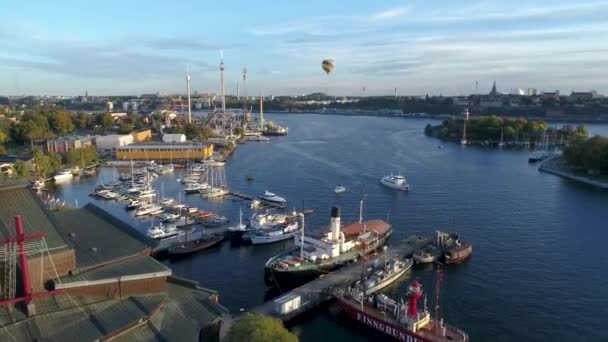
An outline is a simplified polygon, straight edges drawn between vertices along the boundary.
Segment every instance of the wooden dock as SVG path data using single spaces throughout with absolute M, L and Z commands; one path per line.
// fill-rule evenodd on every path
M 299 295 L 301 299 L 301 304 L 299 308 L 286 314 L 280 314 L 275 311 L 274 304 L 274 300 L 269 301 L 259 306 L 253 308 L 248 311 L 282 319 L 280 320 L 287 321 L 304 312 L 319 305 L 324 302 L 331 299 L 335 296 L 336 291 L 359 279 L 364 270 L 373 265 L 376 260 L 384 256 L 384 251 L 377 254 L 368 256 L 356 263 L 343 267 L 336 271 L 325 275 L 290 291 L 283 295 L 292 294 Z M 388 255 L 401 257 L 408 256 L 428 245 L 433 240 L 428 238 L 417 235 L 412 235 L 406 239 L 397 243 L 392 247 L 387 250 Z

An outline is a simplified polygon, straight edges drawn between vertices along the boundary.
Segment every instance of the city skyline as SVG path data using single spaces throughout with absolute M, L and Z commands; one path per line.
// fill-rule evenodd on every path
M 258 94 L 263 87 L 265 94 L 290 95 L 324 91 L 337 95 L 392 95 L 396 87 L 401 95 L 437 94 L 456 95 L 475 93 L 477 80 L 480 93 L 487 93 L 496 79 L 501 92 L 514 88 L 535 88 L 541 91 L 559 90 L 563 92 L 593 90 L 607 94 L 608 41 L 603 38 L 608 32 L 608 0 L 581 3 L 537 1 L 533 4 L 521 2 L 505 4 L 493 1 L 435 2 L 432 7 L 421 1 L 406 2 L 386 1 L 382 5 L 354 0 L 348 5 L 316 1 L 301 3 L 259 3 L 239 2 L 224 6 L 187 1 L 173 7 L 157 1 L 138 5 L 111 1 L 83 3 L 73 1 L 24 7 L 23 3 L 9 1 L 0 15 L 0 41 L 5 47 L 0 54 L 0 95 L 83 95 L 86 88 L 91 95 L 111 95 L 153 93 L 185 93 L 184 78 L 188 68 L 192 79 L 192 91 L 219 93 L 219 74 L 220 51 L 224 51 L 226 94 L 234 94 L 244 66 L 249 70 L 247 87 L 250 94 Z M 321 69 L 321 60 L 328 58 L 336 60 L 336 69 L 328 77 Z

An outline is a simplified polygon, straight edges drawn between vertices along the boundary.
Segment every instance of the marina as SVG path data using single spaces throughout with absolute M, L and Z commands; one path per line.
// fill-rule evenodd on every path
M 504 284 L 521 275 L 522 270 L 549 270 L 556 272 L 593 272 L 589 265 L 570 258 L 565 259 L 535 242 L 548 236 L 562 244 L 561 232 L 569 232 L 573 223 L 571 213 L 593 213 L 601 216 L 601 207 L 606 203 L 595 192 L 538 171 L 532 164 L 528 169 L 526 152 L 508 151 L 500 155 L 448 145 L 439 150 L 435 140 L 410 134 L 421 131 L 427 121 L 380 118 L 279 114 L 273 118 L 277 121 L 285 120 L 291 133 L 279 143 L 241 145 L 224 167 L 231 191 L 249 195 L 250 200 L 228 195 L 224 200 L 207 200 L 196 195 L 184 196 L 183 185 L 175 180 L 188 175 L 187 168 L 176 168 L 172 174 L 158 175 L 152 185 L 159 197 L 171 197 L 187 206 L 229 218 L 228 226 L 238 226 L 241 207 L 245 223 L 251 215 L 249 204 L 267 189 L 276 192 L 300 208 L 304 200 L 306 208 L 319 214 L 307 215 L 306 227 L 313 235 L 326 231 L 328 210 L 333 205 L 342 206 L 344 223 L 357 221 L 359 190 L 363 181 L 366 198 L 365 217 L 389 218 L 394 229 L 388 248 L 415 232 L 431 237 L 435 230 L 456 231 L 474 245 L 476 255 L 469 262 L 446 266 L 443 308 L 450 311 L 446 321 L 467 332 L 473 340 L 502 340 L 500 336 L 515 336 L 524 340 L 545 338 L 561 328 L 542 316 L 541 307 L 550 307 L 559 312 L 561 291 L 546 286 L 548 280 L 568 289 L 569 285 L 548 274 L 545 280 L 530 278 L 517 289 L 479 279 L 482 274 Z M 256 246 L 235 246 L 225 243 L 178 260 L 166 259 L 163 263 L 169 265 L 177 275 L 187 275 L 220 292 L 223 303 L 234 313 L 263 305 L 273 306 L 273 299 L 281 293 L 264 285 L 263 265 L 271 257 L 294 246 L 292 240 L 286 240 L 271 244 Z M 144 234 L 151 226 L 149 217 L 139 220 L 124 209 L 128 202 L 99 200 L 86 196 L 99 184 L 113 182 L 113 168 L 100 168 L 97 178 L 78 177 L 58 185 L 45 184 L 53 195 L 73 204 L 76 198 L 80 206 L 91 200 Z M 312 310 L 313 319 L 305 315 L 290 328 L 304 341 L 326 338 L 347 338 L 353 342 L 383 337 L 367 330 L 360 331 L 349 318 L 336 318 L 322 310 Z M 491 318 L 471 308 L 487 307 L 500 299 L 489 292 L 514 299 L 514 305 L 527 307 L 531 313 L 524 316 L 539 330 L 523 332 L 519 327 L 528 325 L 510 304 Z M 407 179 L 417 190 L 409 194 L 388 189 L 378 180 L 392 170 L 407 170 Z M 329 124 L 339 126 L 347 119 L 361 128 L 361 140 L 353 141 L 348 131 L 337 137 L 318 129 Z M 431 294 L 433 281 L 427 266 L 416 264 L 404 279 L 418 279 Z M 391 298 L 398 298 L 405 293 L 403 280 L 381 291 Z M 593 219 L 579 215 L 575 226 L 592 236 Z M 519 298 L 516 292 L 542 289 L 548 292 L 549 298 Z M 597 319 L 584 319 L 588 327 L 584 335 L 599 337 Z M 365 144 L 365 139 L 378 134 L 387 137 L 378 144 L 389 146 L 388 150 Z M 340 156 L 347 156 L 346 147 L 360 151 L 356 158 L 346 158 L 350 168 L 339 167 Z M 590 248 L 580 255 L 597 261 L 592 269 L 605 267 L 602 259 L 595 256 Z M 588 298 L 581 298 L 581 303 L 564 304 L 573 311 L 591 307 Z M 558 190 L 567 192 L 569 201 L 547 199 Z M 277 168 L 270 176 L 265 167 L 287 162 L 287 168 Z M 350 189 L 338 196 L 333 191 L 338 183 Z M 224 271 L 236 263 L 239 271 L 226 275 Z M 480 183 L 479 179 L 492 179 L 491 188 Z M 545 258 L 559 261 L 559 271 L 556 264 L 541 262 Z M 347 285 L 364 270 L 359 268 L 357 276 L 344 278 Z M 576 234 L 575 241 L 595 244 Z M 562 330 L 561 335 L 575 340 L 570 332 Z M 382 161 L 370 164 L 369 155 Z M 299 179 L 298 185 L 281 180 Z M 601 285 L 591 280 L 584 287 Z M 220 231 L 228 228 L 212 228 L 205 232 Z M 120 172 L 129 173 L 127 162 Z M 571 202 L 575 197 L 585 208 Z M 251 175 L 255 181 L 248 182 L 245 175 Z M 482 299 L 471 292 L 484 294 Z M 500 207 L 495 205 L 495 200 L 500 200 Z M 323 176 L 318 175 L 321 164 Z

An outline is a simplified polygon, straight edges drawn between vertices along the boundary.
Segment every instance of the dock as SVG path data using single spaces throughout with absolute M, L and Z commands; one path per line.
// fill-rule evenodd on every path
M 300 304 L 298 308 L 283 314 L 278 313 L 275 309 L 275 300 L 271 300 L 249 310 L 251 312 L 266 315 L 286 321 L 335 297 L 336 292 L 351 283 L 359 279 L 364 270 L 371 266 L 380 258 L 384 256 L 384 253 L 380 252 L 374 255 L 370 255 L 360 261 L 339 269 L 314 280 L 283 294 L 281 297 L 294 296 L 300 296 Z M 389 248 L 387 252 L 390 255 L 397 255 L 401 257 L 408 256 L 430 244 L 432 239 L 418 235 L 413 235 Z

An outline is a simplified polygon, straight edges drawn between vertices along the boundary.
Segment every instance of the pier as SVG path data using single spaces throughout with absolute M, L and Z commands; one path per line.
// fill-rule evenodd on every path
M 338 290 L 359 279 L 366 269 L 372 266 L 376 260 L 382 258 L 385 254 L 381 252 L 373 255 L 369 255 L 365 258 L 355 263 L 343 267 L 331 273 L 325 275 L 283 294 L 281 297 L 286 297 L 291 295 L 300 297 L 300 305 L 295 309 L 284 314 L 278 313 L 275 309 L 275 299 L 253 308 L 248 311 L 277 318 L 283 321 L 287 321 L 306 311 L 315 307 L 333 298 Z M 428 245 L 433 240 L 419 235 L 413 235 L 389 248 L 386 253 L 390 255 L 397 255 L 401 257 L 409 256 Z

